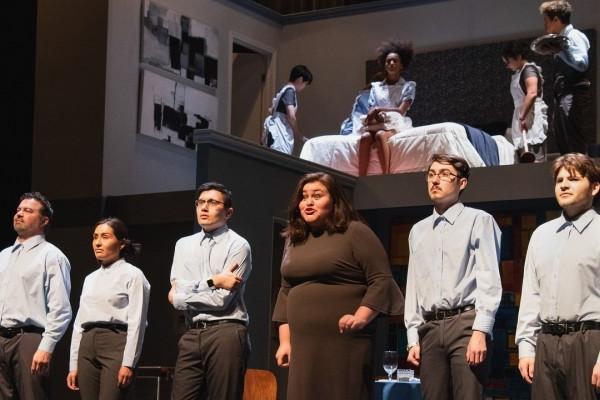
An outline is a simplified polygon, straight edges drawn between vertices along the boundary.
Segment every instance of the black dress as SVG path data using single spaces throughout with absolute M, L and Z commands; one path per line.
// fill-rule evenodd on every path
M 291 338 L 291 355 L 289 371 L 287 400 L 311 399 L 346 400 L 369 398 L 372 379 L 372 343 L 374 331 L 374 323 L 355 333 L 339 334 L 338 321 L 344 314 L 353 314 L 359 306 L 366 306 L 383 314 L 402 315 L 404 306 L 404 297 L 392 277 L 386 252 L 375 234 L 364 223 L 352 222 L 345 233 L 310 235 L 304 243 L 287 247 L 281 266 L 282 282 L 273 317 L 274 321 L 289 323 Z

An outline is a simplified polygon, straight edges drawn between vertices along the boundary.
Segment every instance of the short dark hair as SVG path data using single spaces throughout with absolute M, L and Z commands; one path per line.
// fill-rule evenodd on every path
M 306 184 L 314 182 L 319 182 L 325 186 L 333 202 L 333 210 L 325 222 L 325 229 L 329 234 L 346 232 L 351 221 L 360 220 L 360 217 L 347 198 L 342 188 L 330 174 L 320 172 L 306 174 L 300 178 L 289 204 L 288 213 L 288 225 L 282 234 L 289 240 L 292 245 L 304 242 L 308 237 L 310 229 L 308 225 L 303 219 L 299 210 L 299 205 L 303 197 L 303 189 Z
M 116 217 L 108 217 L 98 221 L 94 226 L 94 230 L 100 225 L 106 224 L 111 227 L 115 236 L 124 246 L 120 251 L 119 256 L 124 258 L 128 262 L 132 262 L 141 252 L 141 244 L 132 242 L 129 237 L 127 225 L 122 220 Z
M 539 8 L 540 13 L 552 19 L 556 17 L 564 24 L 569 24 L 572 11 L 572 7 L 568 1 L 560 0 L 555 0 L 553 1 L 546 1 L 541 4 Z
M 468 163 L 465 159 L 458 156 L 446 154 L 434 154 L 431 159 L 428 169 L 430 169 L 432 164 L 436 162 L 453 166 L 456 170 L 459 178 L 464 178 L 468 179 L 470 174 L 470 167 Z
M 583 177 L 587 177 L 591 183 L 600 183 L 600 168 L 595 160 L 585 154 L 577 153 L 567 153 L 554 160 L 552 165 L 553 177 L 555 181 L 561 168 L 565 168 L 571 174 L 575 171 L 579 173 Z
M 224 198 L 224 204 L 225 208 L 232 208 L 232 192 L 225 187 L 224 185 L 217 182 L 207 182 L 202 184 L 197 188 L 196 193 L 196 199 L 198 199 L 202 192 L 211 190 L 215 190 L 223 194 Z
M 514 41 L 509 43 L 503 48 L 502 53 L 502 58 L 506 59 L 511 58 L 516 59 L 519 57 L 526 58 L 529 48 L 528 44 L 522 41 Z
M 304 65 L 296 65 L 291 69 L 290 74 L 289 81 L 292 82 L 299 78 L 303 78 L 301 79 L 308 84 L 311 84 L 313 80 L 313 76 L 310 70 Z
M 387 56 L 391 53 L 396 53 L 399 57 L 401 62 L 404 69 L 408 68 L 413 58 L 414 53 L 413 46 L 411 42 L 401 42 L 393 40 L 389 40 L 391 41 L 383 42 L 377 50 L 377 59 L 380 66 L 384 67 Z
M 27 199 L 31 199 L 35 200 L 40 203 L 42 207 L 40 211 L 43 216 L 47 217 L 49 222 L 48 226 L 52 220 L 54 213 L 54 211 L 50 202 L 46 197 L 46 196 L 39 192 L 35 191 L 36 192 L 27 192 L 21 195 L 19 200 L 20 202 Z

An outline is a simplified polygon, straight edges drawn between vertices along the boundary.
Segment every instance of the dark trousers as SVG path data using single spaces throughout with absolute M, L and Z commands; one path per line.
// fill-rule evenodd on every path
M 591 383 L 592 371 L 597 359 L 600 349 L 600 330 L 588 330 L 558 336 L 540 333 L 537 338 L 533 380 L 532 387 L 532 399 L 554 400 L 562 399 L 593 400 L 600 399 Z
M 250 350 L 247 329 L 244 325 L 236 323 L 225 323 L 198 329 L 189 329 L 181 337 L 178 344 L 178 354 L 174 371 L 172 400 L 195 400 L 200 399 L 241 400 L 243 395 L 245 369 Z
M 33 356 L 37 350 L 41 340 L 41 334 L 37 333 L 20 333 L 10 338 L 0 337 L 0 400 L 37 400 L 48 399 L 50 396 L 49 377 L 37 374 L 33 375 L 31 372 L 31 367 Z
M 126 339 L 126 332 L 102 328 L 94 328 L 83 333 L 80 344 L 77 363 L 78 373 L 78 381 L 82 400 L 118 400 L 127 399 L 133 383 L 121 390 L 117 384 L 118 372 L 122 365 L 123 355 Z
M 555 135 L 558 148 L 561 154 L 572 152 L 577 152 L 586 154 L 589 146 L 595 144 L 596 140 L 596 134 L 594 129 L 593 116 L 593 102 L 590 86 L 577 86 L 572 89 L 572 93 L 568 93 L 556 98 L 555 108 L 552 120 L 553 131 Z
M 419 328 L 420 352 L 421 359 L 420 370 L 421 386 L 424 399 L 429 400 L 470 399 L 468 400 L 483 399 L 483 388 L 487 381 L 491 368 L 492 345 L 488 337 L 487 342 L 487 354 L 484 362 L 474 367 L 469 366 L 466 360 L 467 347 L 473 332 L 472 327 L 476 313 L 475 309 L 447 319 L 427 322 Z

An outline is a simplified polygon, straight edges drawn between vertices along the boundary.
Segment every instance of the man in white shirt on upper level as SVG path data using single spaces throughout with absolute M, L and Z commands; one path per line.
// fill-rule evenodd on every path
M 547 34 L 555 34 L 565 36 L 567 40 L 566 47 L 554 56 L 554 74 L 553 89 L 555 101 L 555 106 L 551 121 L 552 129 L 555 134 L 558 147 L 561 153 L 575 152 L 586 153 L 589 146 L 596 142 L 593 115 L 593 100 L 589 70 L 589 58 L 590 42 L 584 33 L 574 28 L 570 21 L 572 8 L 569 2 L 562 0 L 544 1 L 539 8 L 544 20 L 544 28 Z

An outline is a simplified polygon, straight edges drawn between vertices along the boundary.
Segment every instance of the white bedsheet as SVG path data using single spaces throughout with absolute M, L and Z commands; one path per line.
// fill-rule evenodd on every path
M 486 165 L 468 139 L 464 127 L 455 123 L 441 123 L 408 129 L 391 137 L 389 141 L 391 150 L 390 173 L 396 173 L 422 171 L 426 169 L 433 153 L 447 153 L 457 155 L 465 158 L 471 167 L 482 167 Z M 327 135 L 310 139 L 305 144 L 299 157 L 352 175 L 358 175 L 358 149 L 359 135 L 342 136 L 338 135 Z M 514 148 L 505 138 L 495 139 L 498 144 L 501 165 L 514 163 Z M 382 173 L 376 150 L 373 146 L 368 169 L 368 175 L 374 175 Z M 509 151 L 513 154 L 512 158 L 508 155 Z

